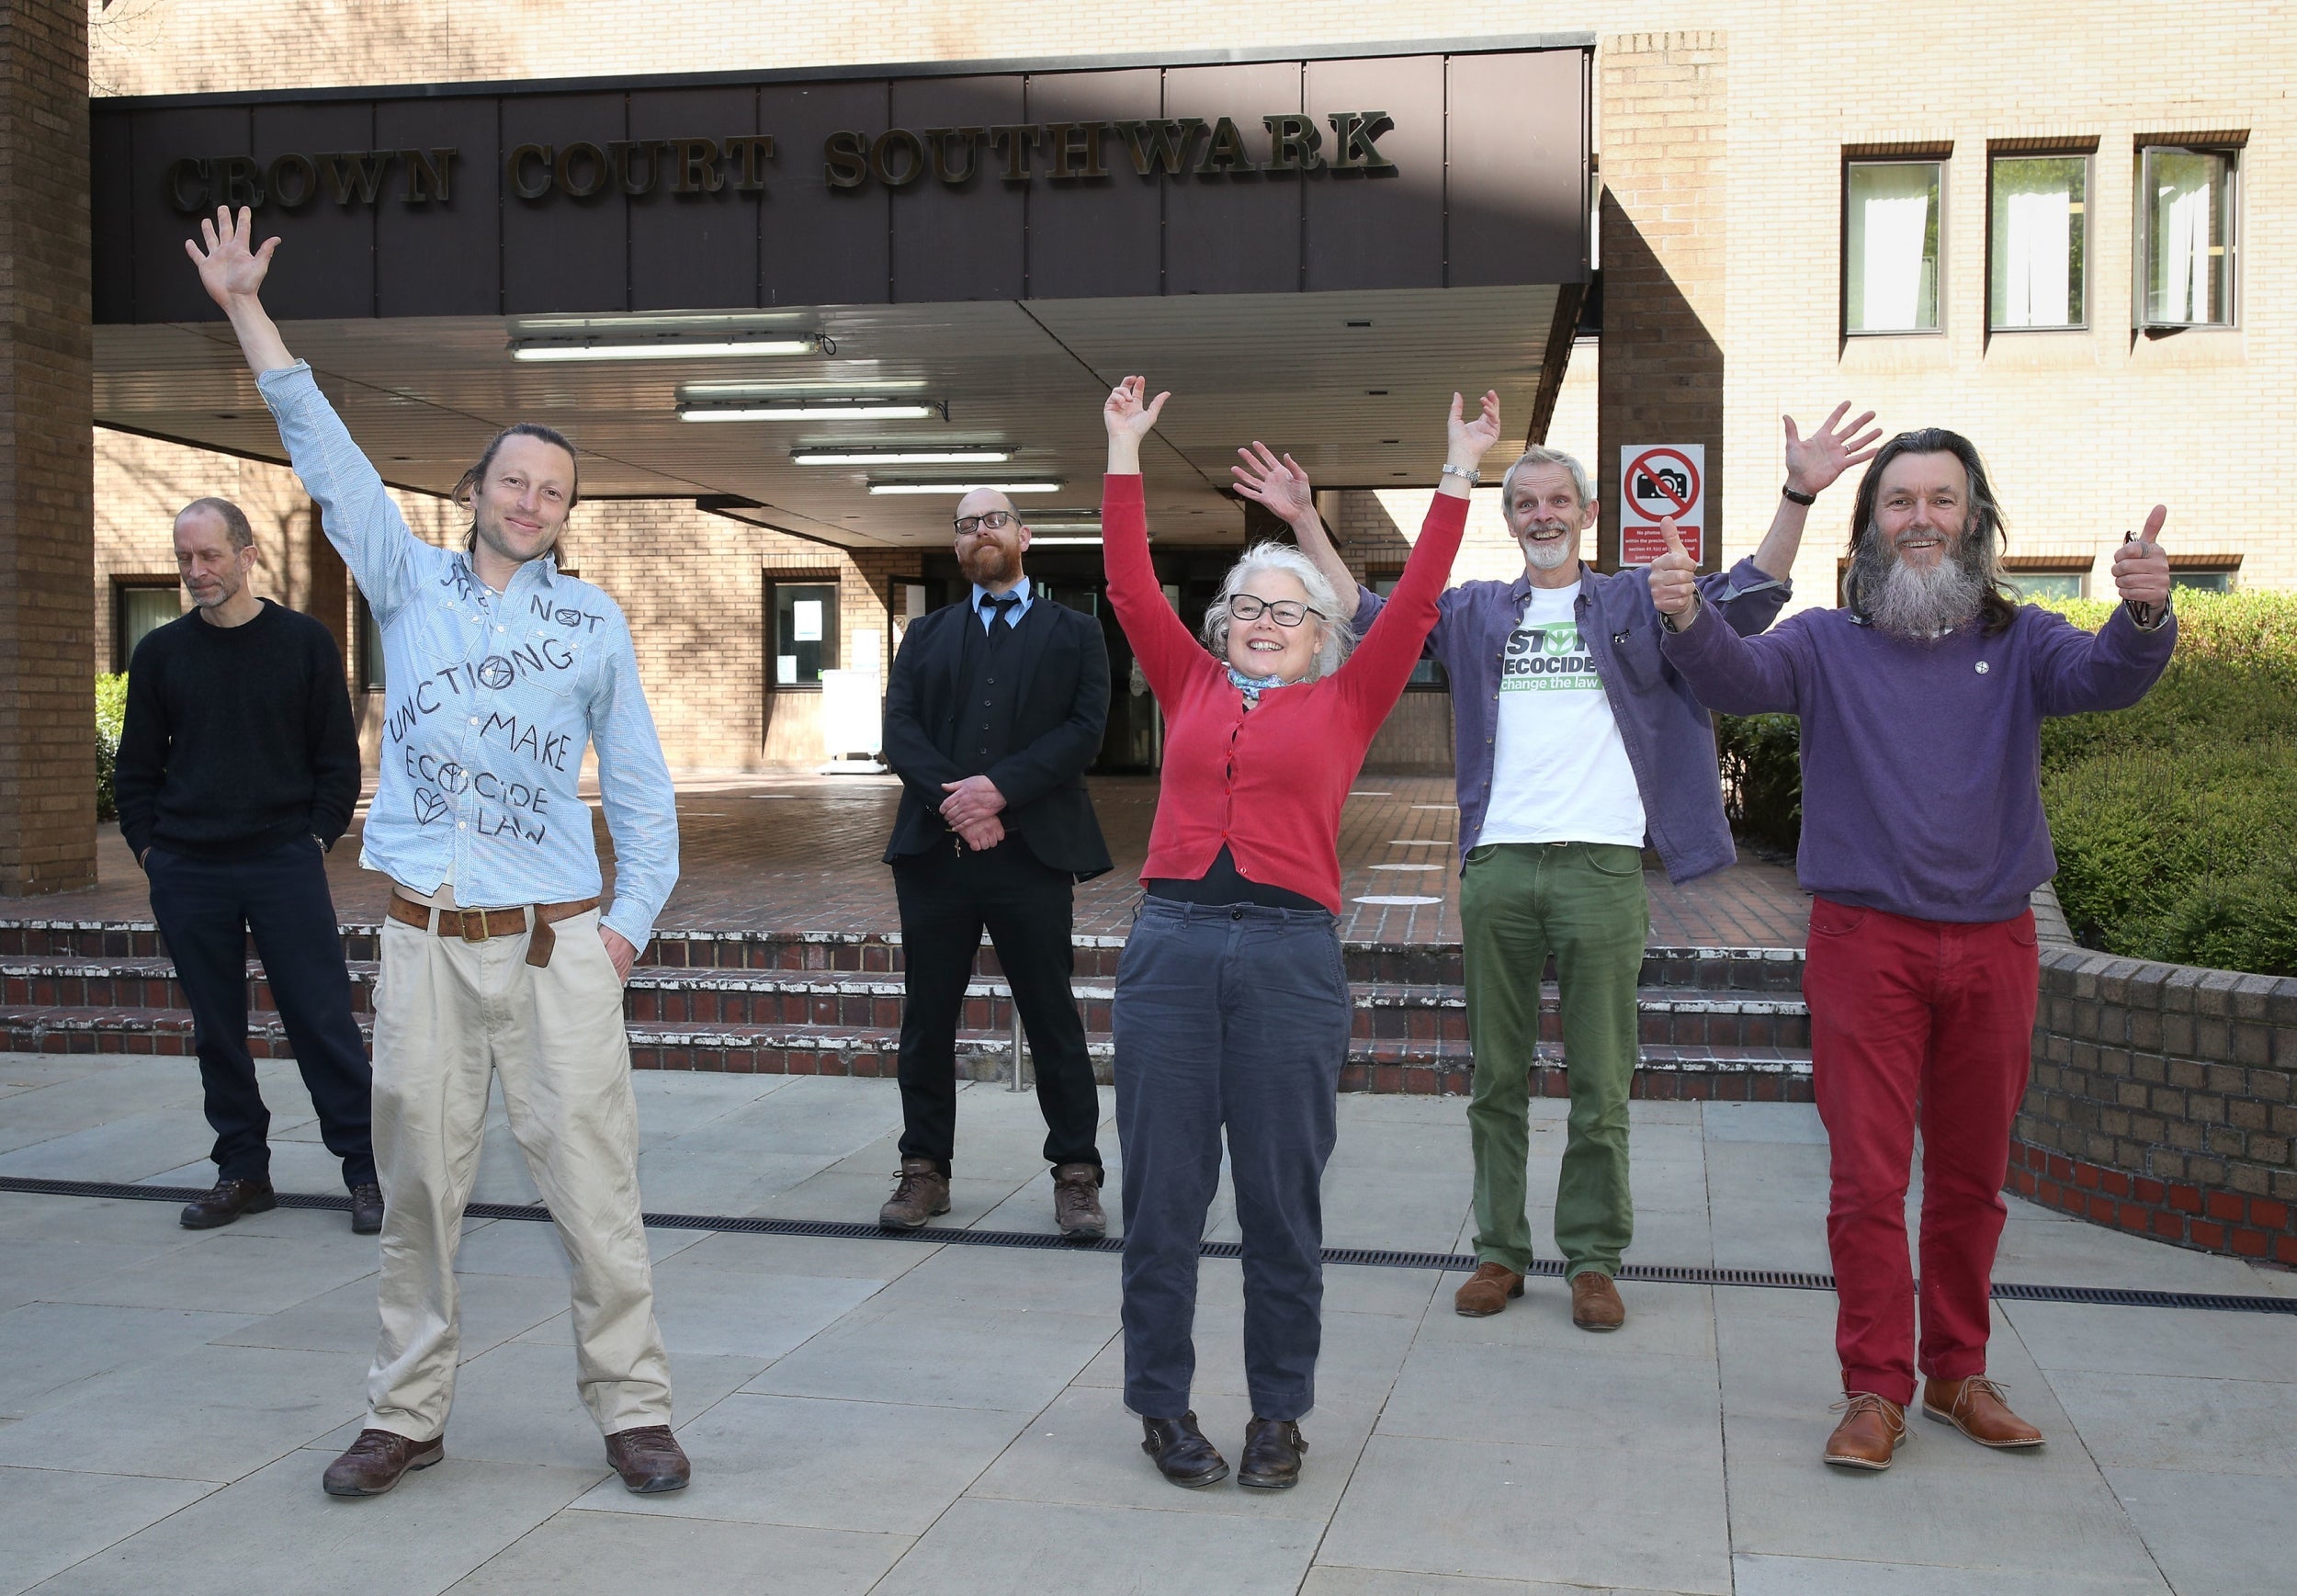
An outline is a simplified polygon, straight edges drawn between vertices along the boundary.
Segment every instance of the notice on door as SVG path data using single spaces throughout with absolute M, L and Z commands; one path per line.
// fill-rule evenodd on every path
M 1659 522 L 1672 516 L 1687 553 L 1704 564 L 1703 538 L 1705 464 L 1703 444 L 1626 446 L 1621 448 L 1620 526 L 1622 566 L 1647 565 L 1667 550 Z

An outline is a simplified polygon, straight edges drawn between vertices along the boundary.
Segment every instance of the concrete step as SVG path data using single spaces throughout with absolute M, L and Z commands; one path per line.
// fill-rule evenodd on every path
M 634 1068 L 715 1072 L 809 1074 L 891 1078 L 896 1072 L 897 1025 L 634 1020 L 628 1024 Z M 1635 1093 L 1649 1097 L 1746 1100 L 1808 1100 L 1809 1065 L 1807 1048 L 1680 1041 L 1642 1044 Z M 186 1056 L 192 1052 L 193 1024 L 187 1010 L 150 1006 L 0 1005 L 0 1050 Z M 1342 1090 L 1435 1094 L 1465 1094 L 1472 1075 L 1472 1053 L 1464 1036 L 1356 1036 L 1340 1081 Z M 959 1033 L 956 1067 L 960 1076 L 979 1081 L 1011 1078 L 1010 1031 L 969 1026 Z M 1568 1081 L 1562 1048 L 1553 1039 L 1540 1044 L 1531 1088 L 1536 1095 L 1565 1096 Z M 251 1013 L 248 1046 L 257 1058 L 290 1058 L 292 1049 L 276 1013 Z M 1115 1049 L 1103 1032 L 1088 1036 L 1098 1079 L 1109 1083 Z M 362 1034 L 371 1031 L 371 1018 L 359 1015 Z
M 626 992 L 626 1013 L 632 1023 L 898 1028 L 904 988 L 899 972 L 648 967 L 635 969 Z M 1807 1047 L 1807 1017 L 1799 995 L 1757 990 L 1655 986 L 1639 991 L 1640 1040 L 1658 1046 Z M 22 1008 L 173 1010 L 189 1006 L 166 958 L 149 956 L 0 958 L 0 999 Z M 1362 982 L 1352 984 L 1355 1035 L 1362 1039 L 1465 1041 L 1468 1032 L 1463 988 L 1454 985 Z M 1000 979 L 981 978 L 969 983 L 960 1024 L 1002 1036 L 1013 1020 L 1009 985 Z M 1087 977 L 1071 984 L 1089 1035 L 1111 1031 L 1114 982 Z M 376 965 L 357 960 L 351 964 L 354 1011 L 369 1013 Z M 268 982 L 252 961 L 248 972 L 248 1004 L 258 1021 L 275 1012 Z M 1557 990 L 1549 983 L 1541 990 L 1542 1036 L 1552 1042 L 1561 1038 Z

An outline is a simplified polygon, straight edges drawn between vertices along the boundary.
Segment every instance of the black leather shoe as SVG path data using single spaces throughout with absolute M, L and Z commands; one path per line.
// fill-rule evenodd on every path
M 1144 1418 L 1143 1451 L 1151 1456 L 1161 1474 L 1174 1484 L 1192 1488 L 1213 1485 L 1228 1477 L 1229 1466 L 1200 1431 L 1193 1410 L 1178 1420 Z
M 351 1188 L 351 1228 L 355 1234 L 370 1235 L 379 1233 L 384 1215 L 384 1201 L 378 1183 L 369 1183 Z
M 274 1188 L 269 1181 L 235 1180 L 223 1181 L 183 1208 L 179 1220 L 184 1228 L 199 1229 L 217 1228 L 232 1222 L 243 1215 L 270 1211 L 277 1206 Z
M 1308 1448 L 1296 1422 L 1262 1419 L 1255 1415 L 1249 1422 L 1237 1482 L 1242 1487 L 1263 1489 L 1287 1489 L 1298 1483 L 1301 1468 L 1301 1455 Z

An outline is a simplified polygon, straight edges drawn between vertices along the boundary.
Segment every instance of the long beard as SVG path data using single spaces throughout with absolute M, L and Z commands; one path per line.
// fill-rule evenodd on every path
M 1542 571 L 1550 571 L 1560 567 L 1572 558 L 1572 539 L 1567 535 L 1547 542 L 1535 541 L 1527 535 L 1519 537 L 1517 540 L 1526 560 L 1531 567 Z
M 1988 586 L 1984 575 L 1965 562 L 1967 539 L 1957 540 L 1938 566 L 1917 570 L 1901 560 L 1895 548 L 1871 528 L 1856 558 L 1856 589 L 1867 604 L 1867 618 L 1878 630 L 1910 640 L 1929 641 L 1949 629 L 1968 624 L 1977 616 Z
M 985 586 L 1006 580 L 1012 571 L 1013 563 L 1003 546 L 991 542 L 985 542 L 977 546 L 960 562 L 962 574 L 971 583 Z

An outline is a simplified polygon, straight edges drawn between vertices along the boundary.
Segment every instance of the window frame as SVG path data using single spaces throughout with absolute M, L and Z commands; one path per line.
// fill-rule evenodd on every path
M 1985 312 L 1986 335 L 2087 332 L 2092 329 L 2096 254 L 2097 141 L 2096 138 L 2044 142 L 2018 141 L 1989 146 L 1986 153 L 1986 251 Z M 2083 163 L 2081 225 L 2081 276 L 2076 318 L 2065 323 L 2017 326 L 1998 323 L 1994 274 L 2000 242 L 1996 233 L 1997 166 L 2000 162 L 2015 160 L 2077 160 Z
M 2141 333 L 2161 334 L 2194 330 L 2234 330 L 2239 328 L 2242 296 L 2240 254 L 2244 141 L 2204 138 L 2180 140 L 2173 136 L 2142 136 L 2133 141 L 2133 179 L 2134 187 L 2132 306 L 2133 325 Z M 2200 322 L 2159 320 L 2151 314 L 2155 212 L 2148 177 L 2153 155 L 2162 152 L 2219 157 L 2226 164 L 2224 209 L 2225 312 L 2223 320 Z
M 166 589 L 175 597 L 178 619 L 184 611 L 180 576 L 175 574 L 162 575 L 158 573 L 144 575 L 121 573 L 111 577 L 111 647 L 113 673 L 124 673 L 130 669 L 133 650 L 127 640 L 127 594 L 131 592 L 150 592 Z
M 819 673 L 842 668 L 842 583 L 836 572 L 814 574 L 769 572 L 763 573 L 762 667 L 767 693 L 820 693 L 822 689 Z M 779 645 L 777 588 L 826 588 L 829 594 L 824 616 L 822 646 L 824 656 L 813 681 L 781 682 L 778 670 Z
M 1440 661 L 1423 655 L 1416 661 L 1404 688 L 1409 693 L 1451 692 L 1448 674 Z M 1367 570 L 1363 576 L 1363 586 L 1385 602 L 1402 575 L 1402 567 L 1391 569 L 1378 568 Z
M 1839 167 L 1839 198 L 1838 243 L 1839 275 L 1838 296 L 1839 334 L 1843 340 L 1899 337 L 1944 337 L 1949 332 L 1947 279 L 1950 266 L 1951 144 L 1880 147 L 1850 146 L 1843 149 Z M 1858 329 L 1850 324 L 1850 289 L 1852 279 L 1851 236 L 1851 175 L 1853 168 L 1887 165 L 1928 165 L 1937 171 L 1936 232 L 1937 242 L 1933 278 L 1934 325 L 1926 327 Z

